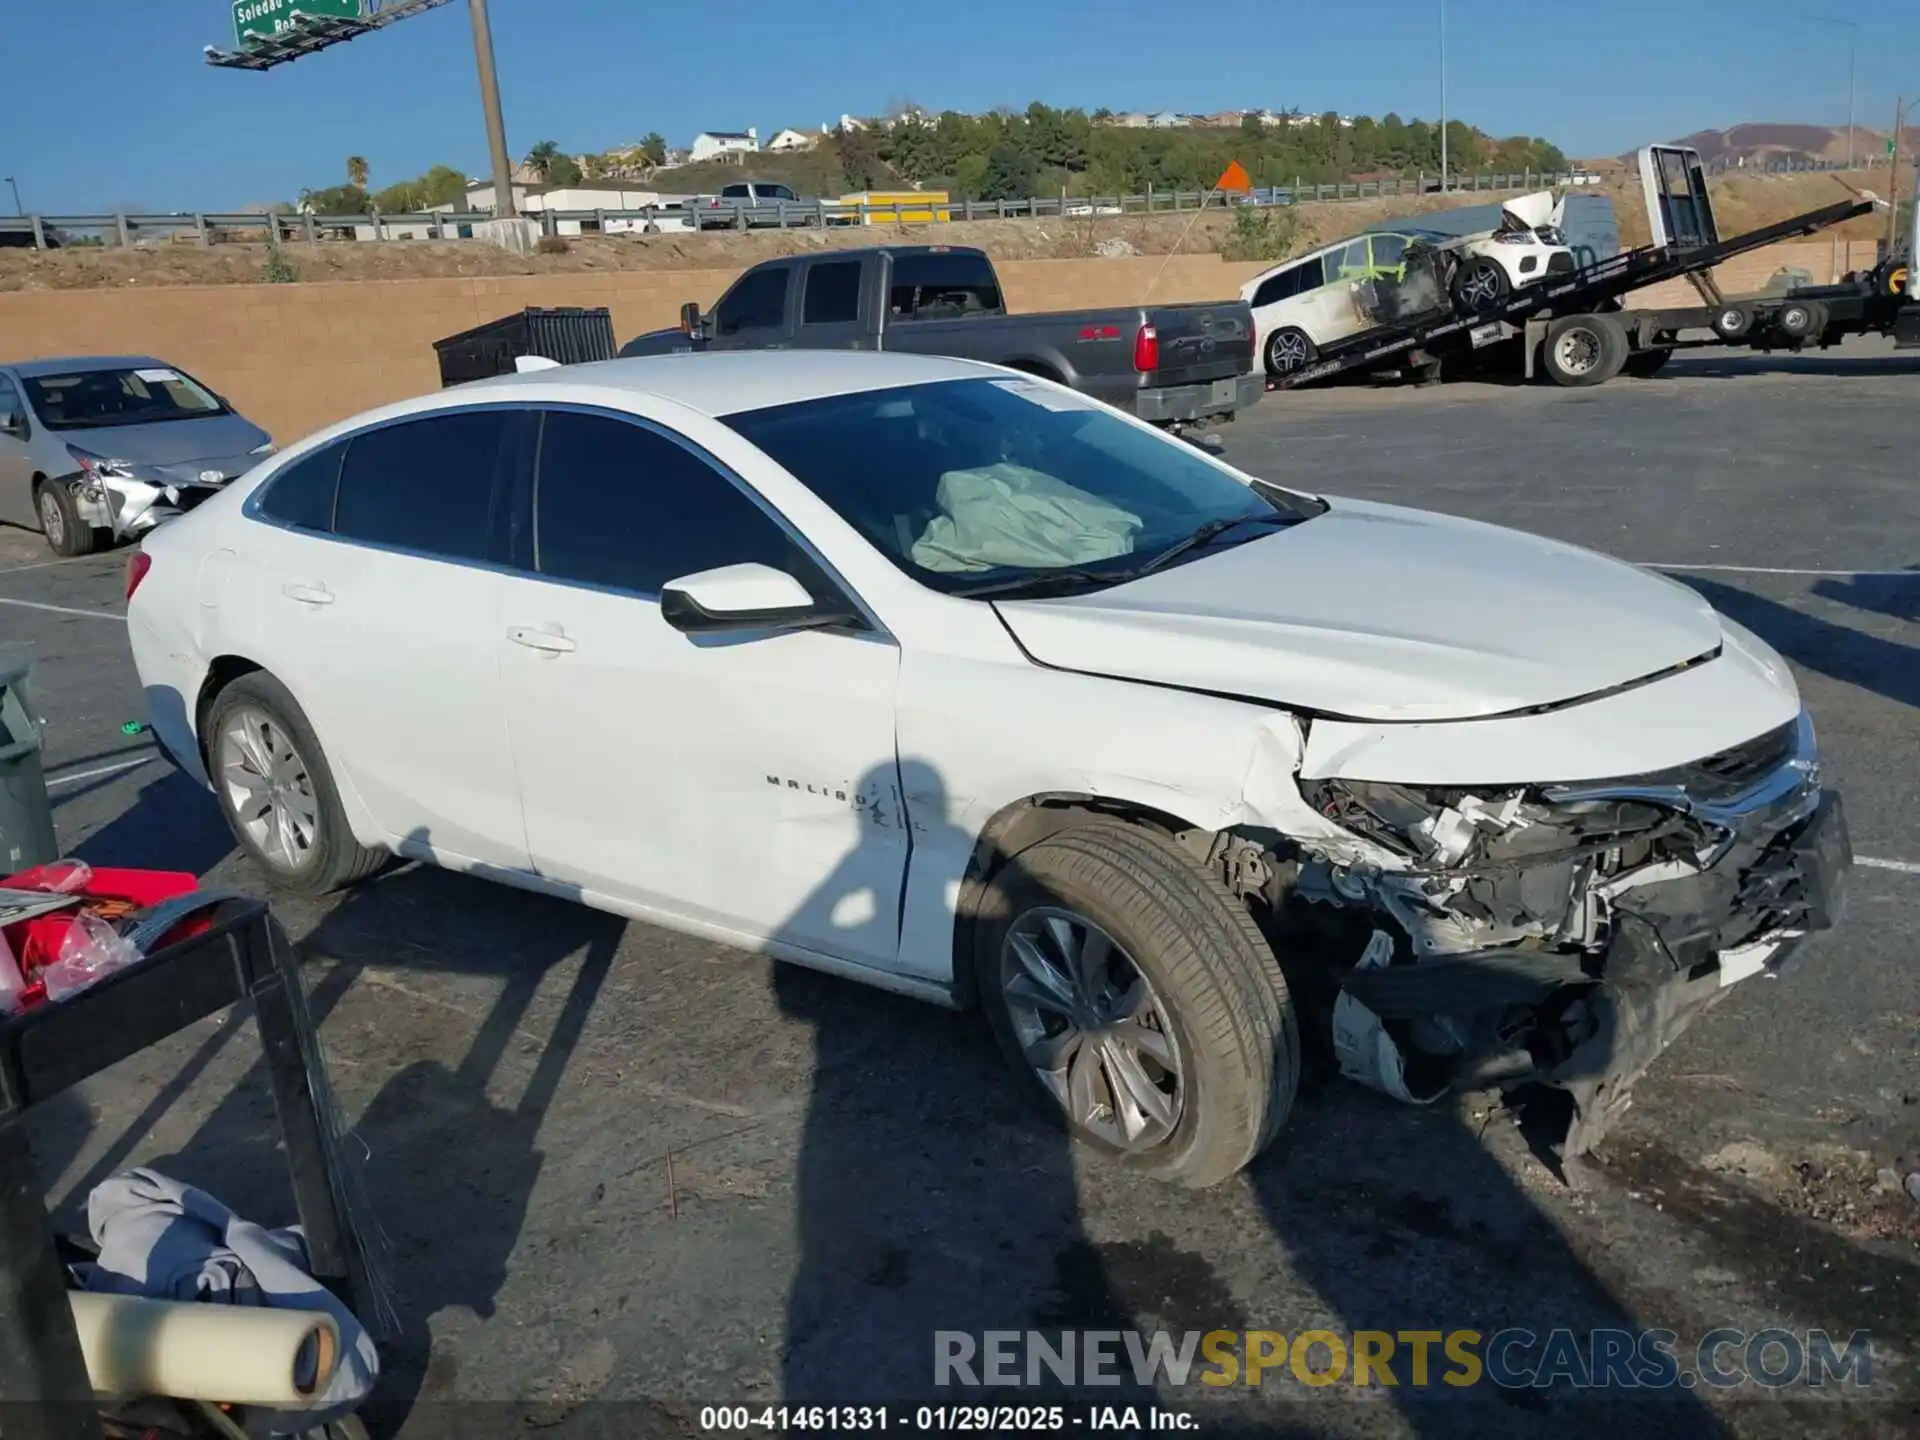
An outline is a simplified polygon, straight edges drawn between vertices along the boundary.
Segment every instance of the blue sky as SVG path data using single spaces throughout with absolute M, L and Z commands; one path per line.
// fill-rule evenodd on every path
M 981 110 L 1003 103 L 1209 110 L 1251 104 L 1433 117 L 1439 107 L 1438 0 L 1190 6 L 1166 0 L 648 0 L 491 0 L 509 140 L 516 157 L 544 138 L 577 152 L 635 140 L 653 129 L 684 145 L 698 129 L 809 127 L 907 95 L 931 108 Z M 16 176 L 26 207 L 51 214 L 129 209 L 216 209 L 295 197 L 301 188 L 342 182 L 345 155 L 368 156 L 376 188 L 443 162 L 476 174 L 488 168 L 464 2 L 263 75 L 205 66 L 201 46 L 231 40 L 231 0 L 8 0 L 0 44 L 6 99 L 0 120 L 0 174 Z M 1914 5 L 1877 0 L 1447 0 L 1449 113 L 1496 133 L 1542 133 L 1574 155 L 1615 153 L 1649 140 L 1745 120 L 1846 123 L 1849 31 L 1814 16 L 1858 22 L 1858 122 L 1887 129 L 1897 92 L 1920 93 L 1920 40 L 1912 40 Z

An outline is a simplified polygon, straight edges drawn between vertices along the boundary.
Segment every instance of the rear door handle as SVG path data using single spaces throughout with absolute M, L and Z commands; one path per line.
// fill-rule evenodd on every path
M 551 654 L 571 653 L 577 648 L 574 640 L 555 629 L 520 626 L 508 628 L 507 638 L 514 643 L 524 647 Z
M 311 585 L 288 583 L 282 587 L 282 593 L 286 597 L 308 605 L 321 606 L 333 603 L 335 598 L 323 584 Z

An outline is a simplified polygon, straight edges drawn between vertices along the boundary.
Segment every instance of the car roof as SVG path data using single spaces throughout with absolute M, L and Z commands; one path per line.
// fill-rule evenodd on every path
M 477 392 L 576 385 L 603 393 L 612 390 L 659 397 L 712 417 L 845 394 L 957 379 L 989 377 L 1006 373 L 998 367 L 952 358 L 869 351 L 807 351 L 683 352 L 572 365 L 488 378 L 440 392 L 453 404 Z
M 54 374 L 66 374 L 82 371 L 145 368 L 163 368 L 163 362 L 149 356 L 137 355 L 96 355 L 88 356 L 46 357 L 25 361 L 5 362 L 14 372 L 26 377 Z

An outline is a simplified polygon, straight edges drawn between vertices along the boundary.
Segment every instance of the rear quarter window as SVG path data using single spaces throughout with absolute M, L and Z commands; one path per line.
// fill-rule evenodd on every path
M 337 488 L 345 446 L 337 443 L 317 450 L 286 465 L 269 478 L 262 488 L 255 508 L 260 515 L 279 523 L 317 532 L 329 532 L 332 527 Z

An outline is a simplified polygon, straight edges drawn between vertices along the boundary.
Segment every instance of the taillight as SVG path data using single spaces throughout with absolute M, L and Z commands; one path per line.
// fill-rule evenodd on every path
M 129 554 L 126 565 L 125 580 L 125 598 L 130 601 L 138 587 L 150 571 L 152 564 L 151 557 L 143 550 L 136 550 Z
M 1156 326 L 1143 323 L 1136 335 L 1133 360 L 1136 371 L 1146 373 L 1159 369 L 1159 344 Z

